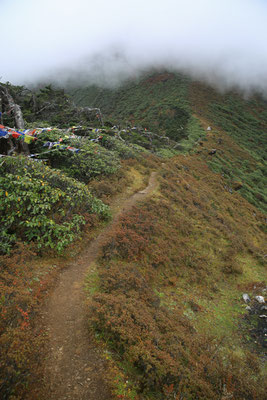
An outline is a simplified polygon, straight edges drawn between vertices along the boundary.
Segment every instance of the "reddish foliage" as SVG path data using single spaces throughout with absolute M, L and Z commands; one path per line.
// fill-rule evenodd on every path
M 40 362 L 38 352 L 44 340 L 43 334 L 39 327 L 35 325 L 34 319 L 37 309 L 51 279 L 51 277 L 45 276 L 46 271 L 37 271 L 32 265 L 32 258 L 34 254 L 29 248 L 19 243 L 17 247 L 10 256 L 3 256 L 0 260 L 0 312 L 1 316 L 0 323 L 0 397 L 4 399 L 9 397 L 15 388 L 16 394 L 22 395 L 25 390 L 24 382 L 35 378 L 33 372 L 38 366 Z
M 138 260 L 141 254 L 148 245 L 150 236 L 155 232 L 154 219 L 156 218 L 144 210 L 141 215 L 137 208 L 134 208 L 131 214 L 122 217 L 119 224 L 113 230 L 106 244 L 103 248 L 103 256 L 105 259 L 109 259 L 114 256 L 118 256 L 125 259 Z
M 262 399 L 264 387 L 253 378 L 253 363 L 258 363 L 254 359 L 247 363 L 239 358 L 226 361 L 219 350 L 220 344 L 216 338 L 196 332 L 184 312 L 183 301 L 171 308 L 166 308 L 154 288 L 158 290 L 164 285 L 169 289 L 179 287 L 179 278 L 187 279 L 187 285 L 205 285 L 206 280 L 210 285 L 210 276 L 212 272 L 214 259 L 224 274 L 242 273 L 241 264 L 236 262 L 238 254 L 247 250 L 255 254 L 260 250 L 253 243 L 254 230 L 261 237 L 257 222 L 253 222 L 251 231 L 246 231 L 247 223 L 239 213 L 232 217 L 232 208 L 243 201 L 224 193 L 220 204 L 217 195 L 222 192 L 222 184 L 219 179 L 215 179 L 204 163 L 194 160 L 194 172 L 189 160 L 183 159 L 181 165 L 173 160 L 171 167 L 165 166 L 160 180 L 162 197 L 151 198 L 140 206 L 134 208 L 120 219 L 110 234 L 104 247 L 99 269 L 99 290 L 90 301 L 90 316 L 91 322 L 97 331 L 101 332 L 107 341 L 122 359 L 134 366 L 136 371 L 134 378 L 142 398 L 148 393 L 155 393 L 160 398 L 193 398 L 209 400 L 223 397 L 225 393 L 238 400 Z M 188 304 L 193 312 L 201 313 L 204 309 L 189 297 Z M 217 245 L 219 237 L 225 243 L 220 249 Z M 252 207 L 246 203 L 249 210 L 248 219 L 251 218 Z

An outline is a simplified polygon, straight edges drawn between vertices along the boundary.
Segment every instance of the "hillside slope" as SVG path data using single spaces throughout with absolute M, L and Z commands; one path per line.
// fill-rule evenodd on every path
M 267 102 L 259 96 L 254 96 L 248 99 L 243 98 L 241 94 L 234 92 L 223 94 L 218 93 L 214 89 L 199 82 L 195 82 L 183 75 L 164 72 L 143 77 L 140 81 L 130 82 L 115 90 L 111 90 L 92 87 L 80 89 L 73 89 L 70 93 L 79 104 L 85 105 L 92 102 L 96 106 L 100 107 L 107 118 L 115 119 L 122 124 L 141 125 L 157 132 L 163 132 L 180 143 L 179 149 L 187 150 L 204 135 L 199 125 L 206 130 L 209 125 L 218 133 L 218 139 L 221 133 L 229 135 L 227 154 L 221 151 L 218 143 L 214 142 L 212 146 L 219 149 L 209 164 L 214 171 L 222 173 L 227 179 L 230 189 L 237 181 L 243 183 L 240 191 L 245 198 L 265 212 L 267 199 L 266 184 L 267 114 Z
M 210 170 L 200 155 L 175 157 L 160 168 L 159 189 L 150 199 L 145 201 L 122 217 L 110 234 L 97 264 L 98 270 L 88 277 L 88 318 L 96 333 L 106 344 L 109 357 L 120 367 L 115 380 L 116 393 L 126 399 L 164 399 L 168 398 L 203 399 L 227 398 L 263 400 L 266 388 L 264 382 L 266 377 L 263 369 L 265 336 L 264 319 L 258 316 L 263 312 L 254 297 L 264 295 L 266 289 L 265 241 L 266 237 L 263 231 L 264 216 L 237 193 L 230 193 L 225 187 L 225 179 Z M 252 300 L 250 314 L 241 296 L 247 292 Z
M 7 129 L 12 120 L 9 110 L 4 110 L 1 145 L 1 230 L 2 244 L 0 262 L 0 310 L 2 318 L 0 326 L 0 392 L 3 399 L 42 398 L 44 348 L 49 348 L 48 329 L 38 318 L 46 297 L 56 302 L 56 291 L 52 295 L 51 288 L 65 276 L 59 272 L 68 265 L 74 265 L 79 284 L 74 287 L 76 308 L 83 300 L 83 289 L 76 258 L 79 253 L 84 274 L 89 267 L 85 284 L 86 301 L 78 314 L 89 328 L 88 341 L 109 362 L 108 379 L 112 397 L 128 400 L 203 399 L 263 400 L 266 392 L 266 370 L 264 366 L 266 342 L 266 233 L 266 185 L 265 178 L 266 102 L 258 96 L 246 101 L 236 93 L 220 94 L 200 83 L 183 76 L 164 72 L 159 74 L 151 74 L 115 90 L 104 90 L 97 87 L 72 90 L 72 95 L 84 105 L 102 109 L 103 115 L 92 118 L 77 109 L 63 92 L 49 86 L 39 93 L 39 111 L 33 109 L 32 92 L 16 87 L 9 88 L 25 115 L 26 127 L 35 139 L 29 144 L 30 158 L 16 152 L 21 150 L 16 144 L 29 134 Z M 98 247 L 98 258 L 86 258 L 87 249 L 97 236 L 104 239 Z M 152 192 L 142 199 L 142 193 L 152 172 L 157 177 Z M 76 334 L 73 329 L 70 342 L 63 345 L 74 351 L 79 366 L 84 360 L 73 348 Z M 124 200 L 139 192 L 135 207 L 124 207 Z M 71 357 L 64 367 L 69 377 L 80 376 L 72 369 Z M 64 383 L 59 387 L 63 399 L 73 396 Z M 16 145 L 12 155 L 8 154 L 5 135 Z M 39 119 L 38 112 L 51 101 L 54 107 L 51 112 L 45 109 Z M 60 347 L 61 324 L 54 330 L 60 334 L 52 339 Z M 51 316 L 51 320 L 68 325 L 68 321 Z M 82 389 L 86 399 L 93 394 Z M 71 295 L 71 291 L 67 290 L 61 297 Z M 64 342 L 69 337 L 65 328 Z M 122 215 L 110 222 L 118 212 Z M 90 371 L 83 375 L 90 380 Z M 91 385 L 96 389 L 97 379 Z
M 147 77 L 137 83 L 131 83 L 114 91 L 94 90 L 95 105 L 101 106 L 108 119 L 118 118 L 123 127 L 132 124 L 146 127 L 151 123 L 155 132 L 162 131 L 179 142 L 178 152 L 183 153 L 165 162 L 160 174 L 160 187 L 153 197 L 122 218 L 104 247 L 98 263 L 98 274 L 88 279 L 93 288 L 88 296 L 90 321 L 96 332 L 106 343 L 110 356 L 119 368 L 116 378 L 117 395 L 124 399 L 159 399 L 172 398 L 199 399 L 263 399 L 265 390 L 264 356 L 266 323 L 262 307 L 254 298 L 266 292 L 265 221 L 262 211 L 266 211 L 266 115 L 266 102 L 257 96 L 247 101 L 236 93 L 220 94 L 204 85 L 176 75 L 164 73 Z M 242 299 L 243 293 L 248 293 L 252 301 L 249 309 Z M 181 110 L 179 123 L 175 118 L 176 106 Z M 84 102 L 91 89 L 83 89 L 82 93 Z M 131 112 L 138 103 L 138 113 Z M 76 100 L 81 92 L 75 92 Z

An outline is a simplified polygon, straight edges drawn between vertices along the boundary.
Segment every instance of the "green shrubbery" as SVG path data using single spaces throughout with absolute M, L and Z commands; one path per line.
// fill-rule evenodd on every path
M 65 172 L 66 174 L 87 184 L 91 179 L 101 175 L 109 175 L 117 172 L 120 167 L 120 162 L 118 157 L 113 153 L 106 150 L 97 144 L 91 143 L 84 143 L 80 146 L 79 143 L 72 142 L 74 146 L 78 144 L 81 150 L 79 153 L 73 153 L 69 151 L 63 151 L 59 150 L 48 154 L 48 157 L 53 168 L 58 168 Z
M 206 136 L 206 132 L 200 124 L 199 120 L 195 117 L 191 116 L 187 126 L 187 134 L 185 139 L 184 139 L 180 142 L 183 149 L 183 152 L 187 152 L 193 148 L 198 140 L 202 139 Z
M 208 164 L 214 172 L 221 173 L 227 181 L 229 186 L 229 190 L 234 190 L 235 182 L 239 181 L 242 182 L 242 186 L 240 189 L 240 193 L 247 200 L 252 204 L 260 209 L 261 211 L 266 212 L 267 192 L 265 183 L 266 179 L 264 175 L 260 169 L 255 169 L 255 166 L 249 168 L 246 163 L 242 163 L 242 160 L 239 160 L 237 156 L 235 156 L 236 160 L 231 159 L 227 159 L 224 154 L 221 156 L 216 154 L 208 163 Z
M 31 145 L 31 153 L 41 153 L 39 158 L 47 158 L 51 166 L 62 170 L 68 175 L 81 181 L 87 183 L 92 179 L 101 176 L 110 175 L 118 172 L 120 165 L 120 160 L 139 157 L 141 152 L 148 152 L 145 148 L 140 146 L 133 140 L 128 140 L 124 141 L 114 136 L 114 131 L 110 131 L 98 133 L 94 133 L 87 130 L 86 136 L 71 137 L 56 129 L 42 133 L 38 141 Z M 52 152 L 47 152 L 47 148 L 42 145 L 47 142 L 56 142 L 62 139 L 61 146 L 72 146 L 80 150 L 77 154 L 69 151 L 54 148 Z M 98 139 L 100 134 L 102 139 L 97 142 L 91 141 Z
M 109 213 L 108 208 L 99 200 L 93 197 L 84 185 L 66 176 L 60 172 L 35 161 L 21 157 L 16 158 L 6 158 L 2 163 L 1 167 L 2 175 L 0 179 L 1 185 L 0 193 L 2 200 L 0 204 L 1 218 L 1 252 L 8 252 L 13 244 L 18 239 L 37 242 L 37 248 L 50 247 L 60 251 L 73 240 L 80 231 L 81 227 L 85 222 L 84 213 L 95 213 L 103 217 L 108 217 Z
M 258 98 L 257 101 L 253 98 L 247 101 L 244 100 L 239 96 L 232 93 L 228 93 L 220 98 L 215 102 L 210 103 L 209 108 L 209 116 L 216 124 L 220 126 L 235 139 L 256 158 L 260 156 L 261 160 L 265 158 L 266 136 L 264 133 L 266 131 L 267 117 L 266 111 L 264 111 L 264 105 L 262 100 Z

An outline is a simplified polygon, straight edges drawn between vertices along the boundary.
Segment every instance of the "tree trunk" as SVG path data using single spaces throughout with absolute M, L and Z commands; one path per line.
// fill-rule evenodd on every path
M 2 99 L 0 95 L 0 124 L 2 124 Z
M 5 103 L 8 109 L 12 110 L 14 118 L 15 126 L 16 128 L 23 131 L 25 126 L 23 116 L 20 106 L 16 104 L 13 98 L 10 94 L 7 88 L 0 84 L 0 95 L 1 95 L 0 99 L 1 103 Z M 24 153 L 29 154 L 29 147 L 27 143 L 24 142 L 23 141 L 19 147 Z M 13 151 L 12 147 L 10 151 Z
M 35 94 L 33 93 L 32 95 L 31 102 L 33 106 L 33 111 L 35 114 L 38 110 L 38 104 L 37 99 Z
M 0 84 L 0 93 L 2 93 L 2 97 L 3 99 L 7 104 L 9 108 L 9 110 L 12 110 L 13 112 L 15 123 L 15 127 L 18 129 L 24 129 L 24 121 L 22 112 L 20 106 L 16 104 L 13 98 L 10 94 L 7 88 L 6 88 Z

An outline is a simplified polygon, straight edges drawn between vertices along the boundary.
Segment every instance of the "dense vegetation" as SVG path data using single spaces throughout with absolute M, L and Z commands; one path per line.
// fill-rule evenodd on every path
M 85 222 L 85 215 L 92 213 L 105 217 L 109 215 L 108 207 L 92 196 L 85 185 L 65 176 L 58 171 L 35 161 L 21 157 L 4 159 L 1 165 L 2 175 L 0 179 L 1 186 L 0 193 L 2 200 L 0 205 L 1 219 L 1 229 L 0 233 L 1 243 L 0 251 L 5 253 L 10 251 L 12 243 L 22 240 L 28 242 L 35 240 L 37 244 L 37 248 L 43 251 L 48 247 L 61 251 L 74 240 L 76 234 L 80 232 L 81 227 Z
M 50 125 L 64 127 L 68 127 L 83 122 L 87 122 L 93 120 L 95 124 L 99 122 L 98 118 L 96 118 L 94 114 L 87 113 L 85 109 L 75 106 L 69 96 L 65 94 L 64 90 L 53 87 L 52 84 L 31 90 L 26 88 L 23 86 L 17 86 L 6 83 L 4 86 L 8 89 L 15 102 L 21 106 L 24 118 L 27 123 L 34 123 L 35 127 L 39 125 L 43 126 Z M 14 123 L 12 110 L 3 107 L 2 111 L 5 125 L 13 127 Z
M 248 314 L 241 299 L 242 293 L 247 292 L 252 296 L 264 293 L 265 231 L 266 191 L 266 141 L 267 113 L 266 102 L 257 96 L 245 101 L 237 93 L 219 94 L 212 89 L 183 76 L 164 72 L 148 75 L 114 90 L 91 87 L 69 91 L 80 108 L 61 90 L 50 85 L 31 91 L 22 87 L 7 85 L 16 102 L 21 105 L 27 128 L 52 126 L 52 130 L 42 131 L 28 147 L 33 157 L 18 155 L 8 156 L 5 139 L 0 139 L 1 159 L 1 202 L 0 317 L 0 393 L 3 399 L 24 399 L 27 388 L 40 364 L 39 352 L 46 338 L 36 318 L 40 304 L 59 270 L 80 245 L 76 238 L 88 239 L 102 222 L 112 217 L 108 205 L 117 194 L 128 188 L 130 193 L 143 187 L 151 170 L 157 170 L 159 187 L 153 196 L 122 216 L 117 222 L 102 250 L 94 274 L 89 275 L 87 281 L 89 327 L 104 346 L 112 367 L 111 378 L 115 397 L 123 399 L 229 399 L 262 400 L 265 396 L 262 342 L 259 337 L 256 319 L 248 324 L 246 318 Z M 3 108 L 3 125 L 13 126 L 12 113 Z M 104 115 L 88 113 L 82 106 L 100 107 Z

